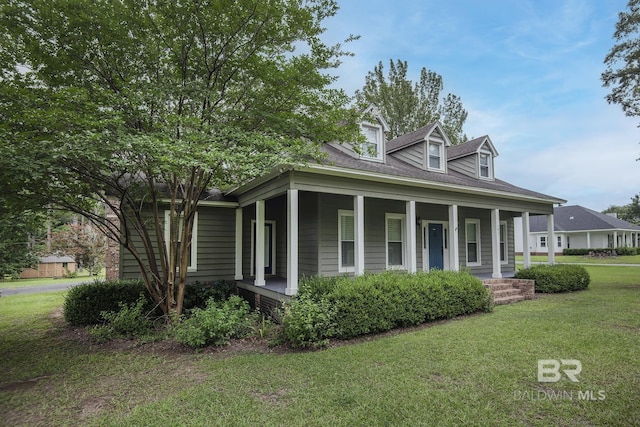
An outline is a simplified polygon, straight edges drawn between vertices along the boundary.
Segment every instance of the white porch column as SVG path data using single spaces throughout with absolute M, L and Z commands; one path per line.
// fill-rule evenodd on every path
M 295 295 L 298 290 L 298 241 L 298 215 L 299 195 L 297 189 L 289 189 L 287 192 L 287 263 L 287 286 L 285 290 L 285 295 Z
M 256 219 L 255 242 L 255 280 L 254 284 L 257 286 L 265 286 L 265 210 L 265 200 L 260 200 L 256 202 Z
M 587 231 L 587 249 L 591 249 L 591 238 L 590 233 L 591 232 Z
M 415 273 L 417 270 L 416 239 L 416 201 L 406 201 L 406 225 L 407 269 L 408 273 Z
M 522 218 L 523 254 L 523 267 L 528 269 L 531 265 L 530 237 L 530 223 L 529 212 L 522 212 Z
M 555 264 L 555 253 L 554 230 L 554 215 L 550 213 L 547 217 L 547 238 L 548 260 L 548 264 Z
M 493 209 L 491 213 L 492 256 L 493 269 L 492 276 L 494 278 L 501 278 L 502 276 L 501 270 L 500 251 L 500 213 L 499 209 Z
M 618 247 L 618 235 L 617 231 L 614 231 L 613 242 L 613 247 L 614 249 Z
M 355 275 L 360 275 L 364 274 L 364 264 L 365 266 L 364 254 L 364 197 L 359 195 L 354 197 L 354 238 L 355 242 L 354 265 L 354 271 Z
M 458 205 L 451 205 L 448 207 L 449 225 L 449 248 L 450 266 L 450 270 L 455 271 L 459 271 L 459 246 L 458 213 Z
M 235 239 L 235 280 L 243 280 L 242 263 L 243 260 L 242 257 L 243 229 L 242 230 L 243 222 L 243 209 L 240 207 L 236 208 Z

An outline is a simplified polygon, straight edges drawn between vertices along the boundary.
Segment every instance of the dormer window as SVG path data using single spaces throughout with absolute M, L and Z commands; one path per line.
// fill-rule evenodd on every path
M 441 171 L 444 170 L 444 164 L 443 160 L 444 154 L 444 144 L 438 142 L 434 142 L 430 141 L 428 144 L 428 169 Z
M 382 129 L 378 126 L 367 124 L 362 124 L 361 126 L 362 132 L 366 140 L 361 146 L 362 151 L 360 157 L 364 159 L 378 161 L 383 161 L 384 150 L 383 147 L 383 136 Z
M 479 152 L 479 177 L 482 179 L 493 179 L 492 160 L 491 153 L 485 152 Z

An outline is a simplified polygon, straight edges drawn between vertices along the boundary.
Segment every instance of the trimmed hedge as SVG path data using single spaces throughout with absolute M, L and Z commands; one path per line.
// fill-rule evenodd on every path
M 553 265 L 542 264 L 533 266 L 529 268 L 518 271 L 515 277 L 519 279 L 531 279 L 535 281 L 535 292 L 547 293 L 568 292 L 586 289 L 590 282 L 590 277 L 587 271 L 584 267 L 576 265 L 557 264 Z
M 70 289 L 65 298 L 63 306 L 65 320 L 72 325 L 84 326 L 102 323 L 101 312 L 119 312 L 121 304 L 131 305 L 136 303 L 141 294 L 145 294 L 147 302 L 144 308 L 148 311 L 152 310 L 154 306 L 142 281 L 138 280 L 112 280 L 108 281 L 96 280 L 95 281 L 81 284 Z
M 311 342 L 332 337 L 345 339 L 367 334 L 382 332 L 395 328 L 421 324 L 428 321 L 450 318 L 460 315 L 483 311 L 492 311 L 493 301 L 490 293 L 479 279 L 466 272 L 437 271 L 412 274 L 391 271 L 350 278 L 345 276 L 326 278 L 317 277 L 302 280 L 298 298 L 315 302 L 316 304 L 305 303 L 315 309 L 325 307 L 317 316 L 325 322 L 324 330 L 328 332 L 320 335 L 317 328 L 313 327 L 314 316 L 301 310 L 285 310 L 283 321 L 286 337 L 288 324 L 304 324 L 305 320 L 287 319 L 287 315 L 306 317 L 307 329 L 316 336 L 299 337 L 304 328 L 297 329 L 298 340 L 306 345 Z M 326 323 L 327 312 L 333 317 L 333 322 Z
M 605 255 L 607 256 L 616 255 L 620 256 L 635 255 L 640 253 L 640 248 L 630 247 L 619 247 L 617 248 L 597 248 L 593 249 L 585 248 L 567 248 L 563 249 L 563 255 L 587 256 L 588 255 Z
M 100 314 L 102 311 L 111 312 L 117 312 L 122 304 L 131 305 L 136 303 L 141 293 L 147 301 L 144 307 L 147 313 L 153 310 L 156 305 L 150 296 L 142 280 L 133 279 L 131 280 L 112 280 L 108 281 L 100 280 L 81 284 L 70 289 L 64 301 L 64 316 L 66 321 L 72 325 L 85 326 L 103 323 L 103 319 Z M 218 301 L 223 301 L 236 292 L 235 282 L 222 280 L 190 284 L 186 285 L 183 306 L 184 310 L 199 308 L 205 308 L 207 301 L 211 299 Z M 153 314 L 159 316 L 163 315 L 161 310 L 157 307 Z

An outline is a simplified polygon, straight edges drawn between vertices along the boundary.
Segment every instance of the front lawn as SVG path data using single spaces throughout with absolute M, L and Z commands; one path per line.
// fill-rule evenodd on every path
M 640 255 L 614 256 L 606 257 L 571 255 L 556 255 L 555 258 L 556 263 L 567 263 L 590 264 L 636 264 L 640 266 Z M 541 262 L 546 263 L 548 260 L 548 256 L 544 255 L 531 255 L 531 262 Z M 522 263 L 523 259 L 523 256 L 516 256 L 516 262 Z
M 588 290 L 564 294 L 540 295 L 537 299 L 495 308 L 493 313 L 462 317 L 404 331 L 337 344 L 327 350 L 311 352 L 273 351 L 245 342 L 221 349 L 208 348 L 199 353 L 182 352 L 160 343 L 114 347 L 110 345 L 94 346 L 78 341 L 64 326 L 58 314 L 50 315 L 62 303 L 62 293 L 0 297 L 0 344 L 1 358 L 0 403 L 4 423 L 11 425 L 319 425 L 635 425 L 639 419 L 640 373 L 640 267 L 611 267 L 587 266 L 592 282 Z M 557 383 L 537 381 L 538 359 L 573 359 L 581 361 L 582 369 L 575 384 L 565 376 Z

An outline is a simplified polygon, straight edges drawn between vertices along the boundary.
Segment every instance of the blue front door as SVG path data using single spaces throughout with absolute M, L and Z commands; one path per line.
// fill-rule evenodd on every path
M 437 269 L 444 270 L 444 252 L 443 229 L 443 224 L 429 223 L 428 226 L 429 264 L 429 269 Z

